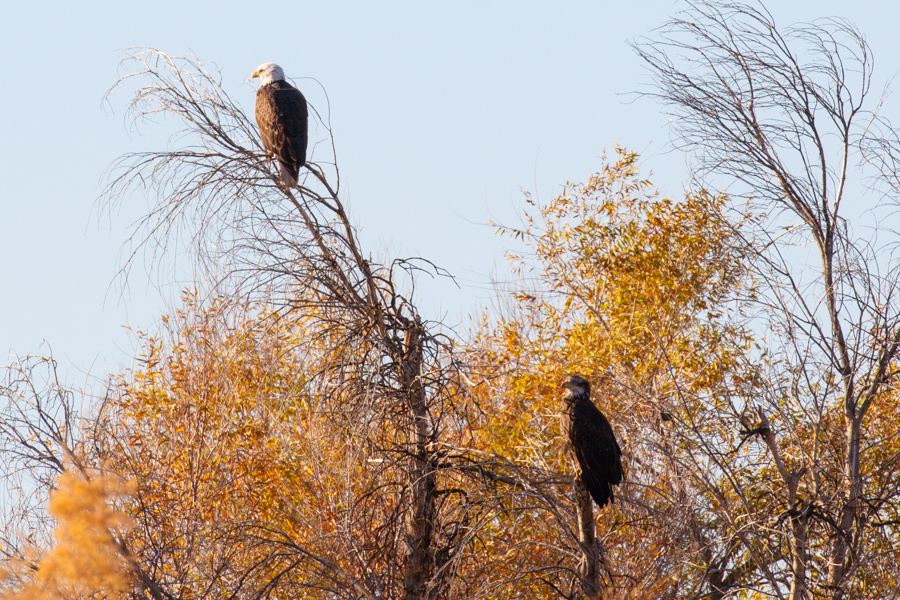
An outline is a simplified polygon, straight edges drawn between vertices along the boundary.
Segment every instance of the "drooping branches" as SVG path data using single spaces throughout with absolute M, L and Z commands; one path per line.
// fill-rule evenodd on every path
M 727 186 L 732 196 L 747 199 L 734 209 L 753 213 L 755 226 L 746 230 L 744 240 L 758 283 L 745 300 L 762 311 L 755 325 L 767 335 L 763 394 L 743 401 L 747 409 L 778 416 L 765 438 L 789 516 L 777 522 L 788 523 L 785 561 L 793 570 L 783 576 L 792 598 L 807 598 L 812 590 L 839 599 L 853 589 L 853 575 L 871 548 L 866 545 L 867 522 L 896 492 L 895 484 L 875 486 L 864 493 L 866 439 L 878 438 L 877 431 L 865 432 L 865 421 L 874 403 L 896 393 L 900 307 L 895 300 L 900 289 L 893 232 L 876 219 L 871 225 L 877 234 L 861 234 L 850 225 L 861 220 L 865 187 L 852 179 L 855 164 L 875 165 L 874 186 L 891 191 L 896 180 L 896 134 L 870 97 L 874 62 L 863 34 L 847 21 L 832 18 L 780 30 L 763 5 L 726 2 L 695 2 L 657 31 L 655 37 L 634 46 L 650 70 L 654 83 L 647 95 L 660 101 L 673 114 L 674 144 L 694 154 L 703 184 Z M 811 568 L 813 549 L 828 545 L 828 559 Z M 885 468 L 870 445 L 876 471 Z M 802 248 L 808 243 L 816 250 L 811 257 Z

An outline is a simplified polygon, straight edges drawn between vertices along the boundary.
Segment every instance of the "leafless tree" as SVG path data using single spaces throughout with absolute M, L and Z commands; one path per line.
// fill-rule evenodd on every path
M 862 34 L 847 21 L 832 18 L 779 30 L 763 5 L 723 1 L 695 2 L 635 48 L 652 73 L 653 88 L 645 94 L 660 101 L 671 112 L 675 146 L 693 153 L 697 160 L 699 181 L 706 187 L 728 186 L 736 211 L 751 214 L 755 226 L 742 231 L 746 251 L 751 252 L 754 284 L 741 301 L 757 310 L 752 321 L 763 346 L 753 366 L 753 384 L 719 401 L 713 419 L 687 410 L 674 431 L 694 447 L 676 460 L 716 502 L 723 524 L 716 581 L 709 579 L 711 597 L 721 597 L 748 588 L 782 599 L 863 597 L 869 595 L 866 571 L 877 572 L 896 544 L 886 542 L 883 528 L 893 528 L 898 497 L 896 432 L 885 415 L 895 415 L 900 341 L 900 270 L 895 252 L 897 238 L 884 217 L 896 201 L 900 148 L 896 131 L 879 112 L 881 100 L 872 97 L 873 55 Z M 884 201 L 866 212 L 864 182 L 882 191 Z
M 29 562 L 25 539 L 30 536 L 33 544 L 44 544 L 52 538 L 52 523 L 42 503 L 53 484 L 56 476 L 63 471 L 67 459 L 77 446 L 78 414 L 75 397 L 70 390 L 59 381 L 55 363 L 51 357 L 35 355 L 21 358 L 1 370 L 0 393 L 0 475 L 2 482 L 0 486 L 3 522 L 0 532 L 0 560 L 6 561 L 15 560 Z

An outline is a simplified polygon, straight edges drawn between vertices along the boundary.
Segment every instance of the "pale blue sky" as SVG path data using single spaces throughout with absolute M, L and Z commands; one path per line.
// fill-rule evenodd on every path
M 617 143 L 644 152 L 644 164 L 666 194 L 677 195 L 687 172 L 683 155 L 665 152 L 668 135 L 659 107 L 646 100 L 630 104 L 621 95 L 638 89 L 644 71 L 625 41 L 647 34 L 681 6 L 671 0 L 624 2 L 290 2 L 6 2 L 0 15 L 0 122 L 4 141 L 0 150 L 0 364 L 11 353 L 38 352 L 46 339 L 74 382 L 88 369 L 98 376 L 127 360 L 133 344 L 124 326 L 151 330 L 187 281 L 156 288 L 142 270 L 133 271 L 128 294 L 110 285 L 120 264 L 118 254 L 130 222 L 141 214 L 141 206 L 126 206 L 119 215 L 98 220 L 95 205 L 104 168 L 122 152 L 162 146 L 165 141 L 149 129 L 146 137 L 129 134 L 123 126 L 125 95 L 113 95 L 110 107 L 101 108 L 102 95 L 117 80 L 117 64 L 128 47 L 151 46 L 172 54 L 193 53 L 221 68 L 226 89 L 251 111 L 256 87 L 247 77 L 261 62 L 276 61 L 320 109 L 322 96 L 312 78 L 328 90 L 339 159 L 351 209 L 368 249 L 428 257 L 460 278 L 461 290 L 443 282 L 423 286 L 421 303 L 429 317 L 444 313 L 455 324 L 491 296 L 486 283 L 495 264 L 502 270 L 504 241 L 482 224 L 491 218 L 512 222 L 524 188 L 549 198 L 566 181 L 581 181 L 599 167 L 602 153 Z M 875 52 L 878 86 L 900 71 L 896 25 L 900 20 L 900 4 L 872 1 L 803 1 L 769 5 L 780 24 L 838 14 L 854 21 L 867 36 Z

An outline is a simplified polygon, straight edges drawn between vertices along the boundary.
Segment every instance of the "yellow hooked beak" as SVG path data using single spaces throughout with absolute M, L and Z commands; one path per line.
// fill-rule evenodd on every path
M 259 76 L 259 72 L 260 71 L 256 70 L 251 74 L 251 79 Z

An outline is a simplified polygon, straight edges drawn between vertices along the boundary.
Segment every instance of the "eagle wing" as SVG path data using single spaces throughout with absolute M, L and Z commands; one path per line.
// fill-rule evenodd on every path
M 305 164 L 308 135 L 308 112 L 306 100 L 300 91 L 284 81 L 277 81 L 260 87 L 257 94 L 255 114 L 264 148 L 274 154 L 296 182 L 300 167 Z
M 580 466 L 582 480 L 599 507 L 605 506 L 613 497 L 612 486 L 621 482 L 623 478 L 621 459 L 621 451 L 609 422 L 590 400 L 584 399 L 575 402 L 571 409 L 569 428 L 571 448 Z

